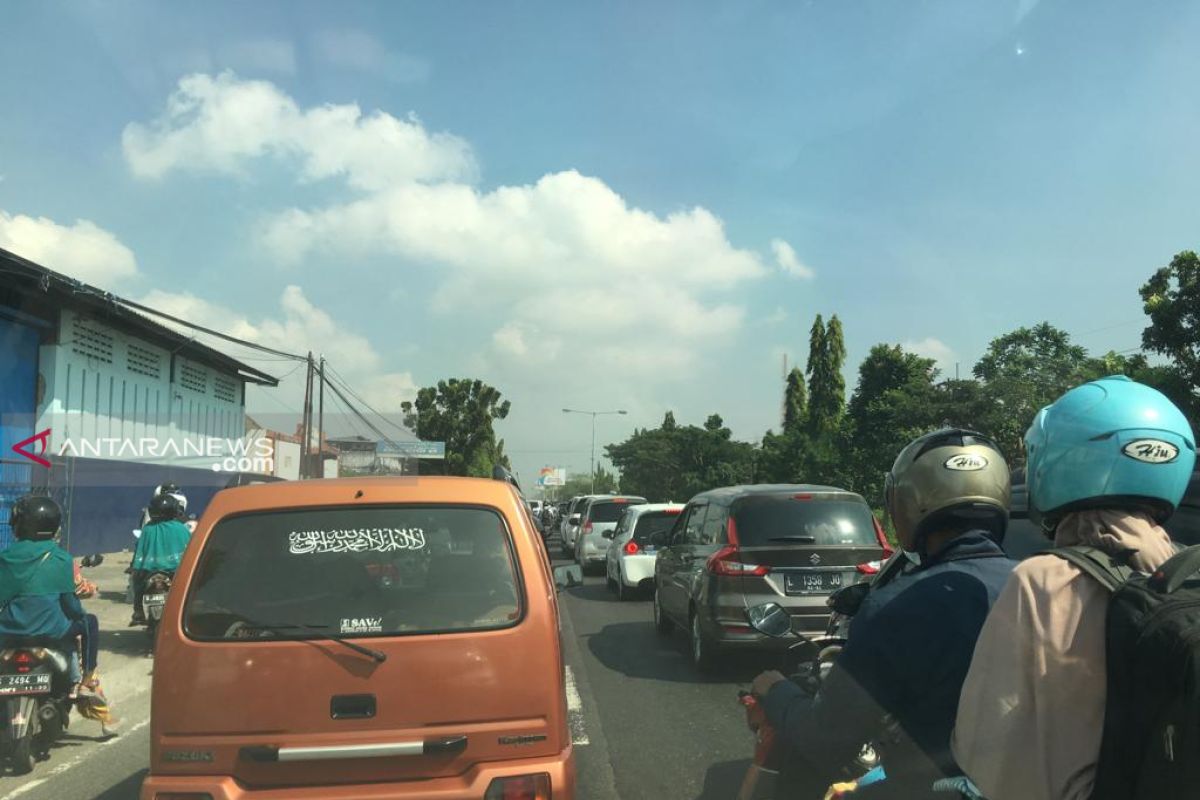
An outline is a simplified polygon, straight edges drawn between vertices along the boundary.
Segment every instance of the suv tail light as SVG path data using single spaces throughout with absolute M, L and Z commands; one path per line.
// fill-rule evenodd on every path
M 551 791 L 549 775 L 545 773 L 538 774 L 499 778 L 494 779 L 490 784 L 484 796 L 484 800 L 551 800 Z
M 878 519 L 872 515 L 876 537 L 879 544 L 883 550 L 883 560 L 886 560 L 892 556 L 894 551 Z
M 711 555 L 706 563 L 706 570 L 711 574 L 721 576 L 765 576 L 770 572 L 770 568 L 765 565 L 744 564 L 740 559 L 740 549 L 735 545 L 731 544 L 723 547 Z
M 640 551 L 640 547 L 636 541 L 631 540 L 625 544 L 623 550 L 626 555 L 636 555 Z
M 593 530 L 593 524 L 591 520 L 586 521 L 582 528 L 582 534 L 590 534 Z

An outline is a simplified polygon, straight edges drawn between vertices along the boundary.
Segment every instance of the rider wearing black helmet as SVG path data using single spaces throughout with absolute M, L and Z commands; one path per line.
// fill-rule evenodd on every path
M 163 572 L 173 575 L 179 564 L 190 537 L 190 529 L 179 520 L 180 505 L 174 494 L 163 492 L 152 498 L 147 510 L 150 523 L 143 526 L 131 564 L 134 594 L 134 610 L 130 625 L 145 624 L 146 620 L 142 600 L 146 578 L 153 572 Z
M 74 651 L 74 637 L 83 636 L 85 676 L 78 675 L 76 661 L 71 659 L 74 680 L 88 684 L 93 683 L 97 660 L 98 626 L 95 615 L 85 614 L 75 591 L 74 569 L 71 556 L 56 543 L 63 513 L 57 503 L 49 497 L 31 494 L 18 499 L 11 509 L 9 523 L 17 540 L 0 554 L 0 640 L 35 638 L 62 642 L 65 650 Z

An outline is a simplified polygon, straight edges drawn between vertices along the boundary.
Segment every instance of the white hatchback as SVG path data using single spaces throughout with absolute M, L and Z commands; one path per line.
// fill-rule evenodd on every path
M 606 538 L 611 534 L 612 539 L 606 556 L 608 589 L 616 591 L 621 600 L 630 599 L 636 590 L 648 595 L 654 581 L 655 572 L 656 546 L 651 538 L 657 533 L 670 531 L 684 508 L 683 504 L 668 503 L 664 504 L 644 504 L 631 506 L 622 514 L 615 529 L 604 534 Z

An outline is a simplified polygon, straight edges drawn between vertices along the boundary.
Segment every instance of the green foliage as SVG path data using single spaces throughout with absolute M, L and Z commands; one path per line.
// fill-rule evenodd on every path
M 1200 385 L 1200 259 L 1194 251 L 1183 251 L 1174 256 L 1170 264 L 1156 271 L 1140 291 L 1146 313 L 1150 319 L 1150 324 L 1143 332 L 1143 347 L 1171 358 L 1181 373 L 1193 386 Z
M 973 374 L 981 381 L 992 402 L 992 408 L 981 431 L 993 436 L 1011 465 L 1021 458 L 1024 433 L 1038 411 L 1055 400 L 1067 390 L 1084 381 L 1091 366 L 1085 348 L 1071 344 L 1069 333 L 1044 322 L 1033 327 L 1023 327 L 993 339 L 984 355 L 974 367 Z
M 668 412 L 661 428 L 637 430 L 626 441 L 605 447 L 608 458 L 621 472 L 621 491 L 643 496 L 652 501 L 683 501 L 700 492 L 714 487 L 749 482 L 754 478 L 755 448 L 749 443 L 735 441 L 720 416 L 715 414 L 708 417 L 703 427 L 676 424 L 672 413 Z
M 802 427 L 806 419 L 808 400 L 803 371 L 796 367 L 788 373 L 786 384 L 783 421 L 784 430 L 793 430 Z
M 449 379 L 419 390 L 415 401 L 403 403 L 404 424 L 422 440 L 446 442 L 446 454 L 444 462 L 426 462 L 440 466 L 444 474 L 490 477 L 495 464 L 510 466 L 502 440 L 497 440 L 492 422 L 508 417 L 510 402 L 502 399 L 500 391 L 476 379 Z
M 835 314 L 826 326 L 823 322 L 821 315 L 817 315 L 810 331 L 810 350 L 806 369 L 809 379 L 807 427 L 811 433 L 819 435 L 833 434 L 839 426 L 845 405 L 845 384 L 842 372 L 846 355 L 842 326 Z

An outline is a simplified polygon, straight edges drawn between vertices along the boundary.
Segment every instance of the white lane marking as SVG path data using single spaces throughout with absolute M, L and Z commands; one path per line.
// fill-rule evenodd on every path
M 590 741 L 587 735 L 582 705 L 582 699 L 578 691 L 572 668 L 568 664 L 565 668 L 565 676 L 566 694 L 568 709 L 568 720 L 573 745 L 589 745 Z
M 95 751 L 88 751 L 76 756 L 56 765 L 44 773 L 44 777 L 33 780 L 21 786 L 0 798 L 0 800 L 11 800 L 44 784 L 53 778 L 66 772 L 82 762 L 95 755 Z M 117 735 L 98 742 L 98 746 L 105 746 L 118 742 L 148 725 L 151 721 L 147 718 L 142 720 L 126 729 L 120 728 Z M 140 691 L 130 697 L 137 697 L 145 692 Z

